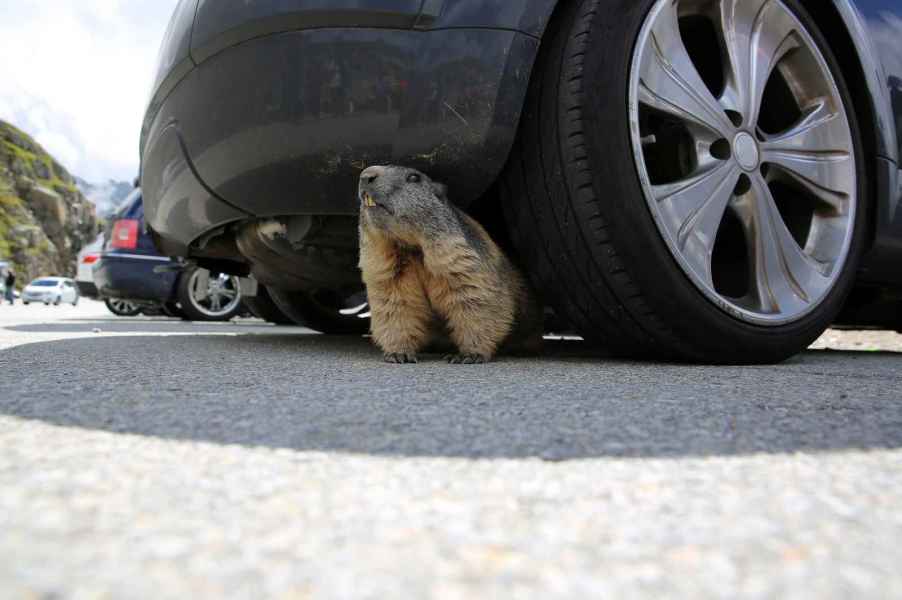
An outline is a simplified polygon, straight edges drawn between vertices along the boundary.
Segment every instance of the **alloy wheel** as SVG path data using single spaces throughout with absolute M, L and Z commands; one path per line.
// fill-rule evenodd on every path
M 241 301 L 240 294 L 240 286 L 238 277 L 220 273 L 216 274 L 204 269 L 196 269 L 191 275 L 188 283 L 189 299 L 194 308 L 204 315 L 213 318 L 220 318 L 233 312 Z
M 855 220 L 858 187 L 854 144 L 849 120 L 836 82 L 820 49 L 793 11 L 781 0 L 659 0 L 650 12 L 634 52 L 630 93 L 630 110 L 634 156 L 647 204 L 675 261 L 705 296 L 732 316 L 758 325 L 777 326 L 801 320 L 821 303 L 840 277 L 849 253 Z
M 112 298 L 106 301 L 117 314 L 128 314 L 137 312 L 138 306 L 132 302 L 122 299 Z

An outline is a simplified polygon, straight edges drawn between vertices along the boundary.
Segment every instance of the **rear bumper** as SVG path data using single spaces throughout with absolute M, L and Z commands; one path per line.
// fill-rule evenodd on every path
M 329 28 L 287 32 L 262 37 L 217 51 L 186 74 L 164 100 L 156 101 L 147 114 L 142 137 L 142 186 L 148 223 L 162 237 L 186 247 L 205 233 L 231 221 L 268 216 L 300 214 L 357 214 L 356 183 L 360 169 L 370 164 L 401 163 L 416 167 L 449 184 L 454 199 L 465 206 L 484 193 L 499 175 L 515 138 L 538 39 L 515 31 L 483 28 L 423 31 L 399 29 Z
M 168 302 L 174 298 L 176 281 L 178 276 L 177 272 L 156 273 L 154 268 L 171 263 L 168 259 L 152 257 L 138 258 L 106 254 L 101 257 L 94 270 L 94 281 L 100 296 L 106 298 L 116 298 L 140 301 Z

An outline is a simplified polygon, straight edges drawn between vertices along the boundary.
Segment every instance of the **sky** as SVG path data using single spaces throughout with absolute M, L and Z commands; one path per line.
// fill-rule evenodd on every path
M 137 174 L 139 158 L 139 138 L 144 109 L 149 98 L 159 47 L 177 0 L 0 0 L 0 119 L 8 121 L 32 136 L 73 174 L 92 182 L 101 182 L 110 179 L 131 181 Z

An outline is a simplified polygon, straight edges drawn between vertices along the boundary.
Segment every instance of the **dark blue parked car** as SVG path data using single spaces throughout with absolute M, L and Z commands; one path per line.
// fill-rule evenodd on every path
M 166 314 L 196 320 L 229 320 L 242 310 L 239 277 L 209 271 L 160 255 L 145 230 L 143 201 L 140 189 L 136 189 L 113 217 L 105 237 L 103 250 L 94 268 L 93 277 L 99 294 L 113 313 L 122 316 L 130 316 L 143 312 L 162 312 Z
M 141 178 L 155 242 L 169 255 L 182 256 L 263 282 L 284 312 L 300 320 L 316 314 L 323 331 L 359 330 L 362 320 L 343 316 L 360 284 L 356 263 L 357 178 L 369 164 L 400 163 L 419 168 L 449 185 L 452 198 L 478 218 L 526 269 L 544 298 L 584 336 L 623 354 L 725 363 L 779 361 L 806 347 L 832 323 L 902 327 L 902 219 L 900 175 L 902 112 L 902 3 L 893 0 L 181 0 L 164 41 L 156 83 L 143 125 Z

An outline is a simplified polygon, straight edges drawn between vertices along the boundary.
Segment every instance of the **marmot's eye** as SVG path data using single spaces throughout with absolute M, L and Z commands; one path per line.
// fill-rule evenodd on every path
M 407 177 L 407 179 L 406 179 L 408 183 L 418 183 L 422 180 L 421 179 L 420 175 L 416 173 L 410 173 Z

